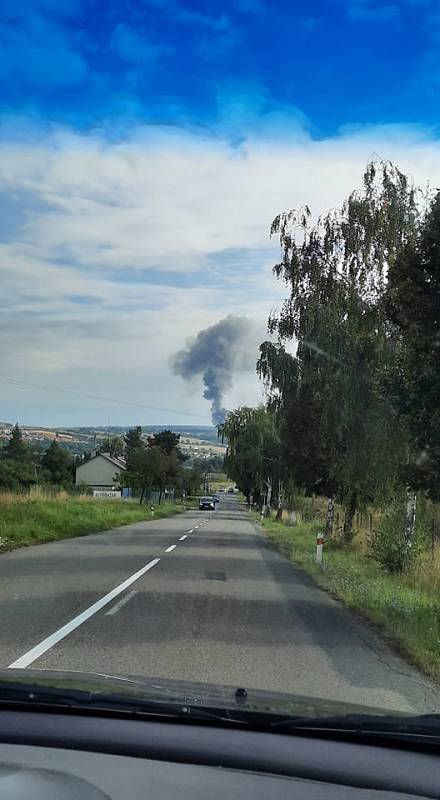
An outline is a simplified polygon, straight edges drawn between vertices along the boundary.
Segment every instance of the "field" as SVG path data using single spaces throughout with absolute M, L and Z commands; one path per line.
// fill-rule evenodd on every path
M 432 551 L 426 551 L 419 564 L 407 573 L 398 575 L 389 574 L 366 554 L 363 538 L 360 533 L 351 548 L 344 549 L 334 542 L 326 543 L 324 551 L 324 562 L 322 566 L 315 564 L 316 534 L 323 529 L 321 521 L 300 522 L 296 525 L 265 518 L 263 527 L 269 539 L 288 559 L 302 567 L 322 587 L 340 599 L 348 606 L 372 622 L 410 659 L 436 680 L 440 681 L 440 547 L 436 544 Z
M 96 499 L 86 496 L 70 496 L 66 493 L 62 492 L 52 497 L 33 495 L 22 495 L 6 492 L 0 494 L 0 553 L 18 547 L 41 543 L 86 534 L 152 518 L 148 505 L 109 499 Z M 155 519 L 172 515 L 180 510 L 176 505 L 169 504 L 155 507 L 154 515 Z

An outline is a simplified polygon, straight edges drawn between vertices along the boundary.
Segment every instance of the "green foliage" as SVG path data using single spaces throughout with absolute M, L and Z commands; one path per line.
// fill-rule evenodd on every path
M 47 478 L 48 482 L 60 486 L 69 487 L 73 482 L 74 473 L 73 460 L 68 451 L 61 447 L 55 439 L 44 454 L 41 461 L 44 476 Z
M 145 449 L 141 469 L 141 481 L 143 489 L 153 487 L 164 488 L 170 479 L 172 479 L 170 473 L 175 465 L 175 461 L 172 465 L 169 457 L 159 446 L 151 446 Z
M 150 436 L 146 443 L 142 437 L 142 430 L 139 426 L 128 431 L 125 437 L 126 447 L 125 451 L 126 457 L 127 469 L 118 476 L 119 484 L 137 490 L 141 490 L 141 502 L 146 490 L 156 489 L 162 492 L 167 487 L 180 487 L 183 471 L 181 454 L 177 446 L 181 437 L 169 431 L 164 431 Z
M 184 469 L 181 474 L 179 484 L 179 488 L 182 493 L 184 491 L 187 496 L 196 496 L 200 493 L 203 481 L 203 474 L 197 469 Z
M 270 495 L 276 482 L 281 479 L 280 446 L 278 426 L 275 414 L 264 406 L 257 408 L 242 407 L 234 411 L 228 413 L 223 424 L 218 427 L 219 437 L 228 441 L 227 452 L 224 461 L 224 469 L 228 476 L 234 481 L 241 492 L 249 499 L 253 496 L 269 496 L 267 501 L 270 505 Z
M 387 309 L 399 337 L 399 360 L 391 382 L 398 408 L 410 433 L 410 457 L 407 472 L 407 480 L 414 486 L 427 490 L 433 499 L 440 499 L 440 301 L 440 193 L 437 193 L 416 239 L 409 242 L 390 270 L 389 283 L 387 294 Z
M 203 473 L 205 472 L 214 473 L 223 472 L 224 466 L 224 456 L 212 455 L 207 458 L 193 457 L 188 461 L 192 468 L 197 470 Z
M 427 541 L 427 530 L 426 515 L 422 497 L 419 497 L 415 528 L 414 533 L 410 541 L 406 540 L 405 533 L 406 523 L 405 496 L 402 491 L 398 491 L 385 510 L 377 527 L 372 532 L 370 539 L 370 551 L 377 562 L 385 569 L 392 573 L 401 573 L 416 565 L 419 561 Z
M 164 451 L 168 456 L 174 451 L 178 451 L 178 448 L 180 440 L 180 434 L 177 434 L 168 429 L 154 434 L 148 437 L 149 447 L 158 447 Z
M 24 440 L 18 424 L 16 424 L 6 445 L 0 450 L 0 488 L 17 490 L 18 489 L 26 489 L 39 481 L 39 469 L 38 458 L 29 445 Z
M 37 483 L 38 475 L 36 465 L 30 463 L 22 463 L 9 459 L 0 459 L 0 489 L 8 489 L 13 490 L 26 489 Z
M 24 440 L 18 424 L 16 424 L 13 429 L 7 445 L 2 451 L 2 456 L 6 459 L 21 464 L 29 464 L 33 459 L 33 454 L 31 448 Z
M 316 512 L 314 498 L 306 495 L 305 490 L 298 487 L 290 480 L 286 483 L 285 490 L 285 502 L 289 509 L 293 510 L 299 517 L 302 521 L 307 522 L 311 521 L 316 517 Z
M 351 193 L 340 209 L 326 214 L 313 226 L 309 208 L 280 215 L 273 221 L 272 232 L 279 235 L 282 257 L 273 272 L 289 286 L 289 295 L 278 316 L 269 319 L 269 330 L 278 335 L 278 343 L 264 342 L 257 368 L 267 385 L 270 404 L 279 414 L 283 464 L 289 476 L 308 491 L 336 496 L 346 507 L 345 539 L 350 541 L 355 510 L 384 498 L 401 475 L 407 452 L 406 430 L 399 418 L 391 398 L 383 389 L 397 359 L 398 347 L 391 334 L 386 312 L 385 296 L 388 270 L 394 266 L 402 249 L 415 241 L 419 217 L 416 192 L 406 177 L 389 163 L 368 164 L 361 189 Z M 284 343 L 293 338 L 297 341 L 296 357 L 292 358 L 285 350 Z
M 127 473 L 131 473 L 134 477 L 135 473 L 138 471 L 145 447 L 142 435 L 142 430 L 140 426 L 136 426 L 128 431 L 124 436 L 125 444 L 125 454 L 127 469 Z

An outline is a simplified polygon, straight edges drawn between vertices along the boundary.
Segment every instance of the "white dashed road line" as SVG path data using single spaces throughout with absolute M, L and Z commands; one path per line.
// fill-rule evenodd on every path
M 24 669 L 31 664 L 108 604 L 151 569 L 159 563 L 160 558 L 155 558 L 89 607 L 23 655 L 10 664 L 8 668 Z M 132 591 L 125 596 L 106 613 L 107 616 L 112 616 L 125 606 L 135 595 L 137 591 Z M 184 541 L 188 535 L 210 520 L 206 519 L 180 537 L 179 541 Z M 171 553 L 178 546 L 174 543 L 165 549 L 165 553 Z
M 155 558 L 101 598 L 80 614 L 75 617 L 26 653 L 10 664 L 8 668 L 14 668 L 21 669 L 27 667 L 90 618 L 107 605 L 136 581 L 160 562 L 160 558 Z
M 119 601 L 108 611 L 106 612 L 106 616 L 112 616 L 128 604 L 133 597 L 137 595 L 138 592 L 135 589 L 126 595 Z

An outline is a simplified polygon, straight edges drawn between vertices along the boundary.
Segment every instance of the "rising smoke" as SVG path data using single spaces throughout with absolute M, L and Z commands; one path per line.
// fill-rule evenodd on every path
M 211 401 L 211 416 L 214 425 L 222 424 L 227 411 L 223 406 L 224 395 L 232 389 L 234 374 L 247 370 L 256 365 L 255 324 L 246 317 L 236 317 L 230 315 L 213 325 L 198 332 L 195 338 L 185 349 L 178 352 L 173 359 L 173 368 L 175 373 L 188 380 L 198 375 L 202 375 L 205 388 L 203 394 L 206 399 Z

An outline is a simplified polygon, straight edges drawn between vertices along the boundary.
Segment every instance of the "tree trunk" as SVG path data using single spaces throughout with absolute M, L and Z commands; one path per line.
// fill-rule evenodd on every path
M 358 499 L 356 490 L 353 490 L 351 494 L 350 499 L 348 505 L 345 510 L 345 516 L 343 532 L 343 541 L 347 544 L 351 542 L 353 537 L 353 524 L 357 508 Z
M 407 491 L 406 516 L 405 523 L 405 531 L 404 535 L 405 547 L 407 554 L 411 549 L 415 532 L 416 510 L 416 494 L 408 486 Z
M 333 536 L 334 514 L 334 498 L 331 496 L 328 500 L 327 514 L 326 521 L 325 535 L 325 539 L 329 539 Z
M 268 478 L 266 482 L 267 487 L 266 498 L 266 516 L 270 516 L 271 503 L 272 495 L 272 479 Z
M 142 488 L 142 489 L 140 497 L 139 503 L 142 504 L 145 492 L 145 488 Z
M 158 503 L 160 506 L 162 498 L 163 490 L 164 489 L 160 488 L 159 495 L 159 499 Z
M 266 490 L 263 495 L 263 498 L 261 508 L 261 517 L 260 521 L 262 522 L 265 516 L 266 516 L 267 500 L 268 493 L 266 488 Z
M 283 485 L 281 481 L 279 481 L 278 490 L 277 506 L 276 521 L 280 521 L 282 518 L 282 513 L 283 491 Z

